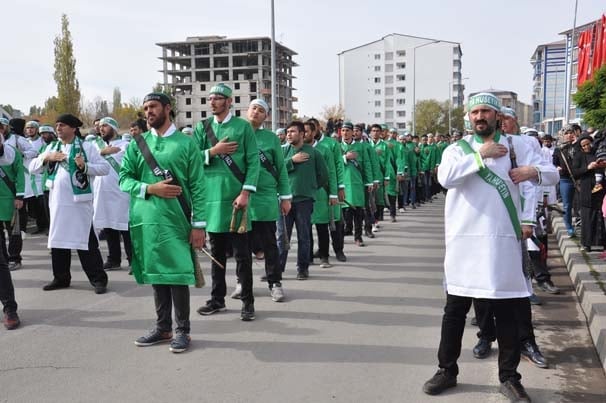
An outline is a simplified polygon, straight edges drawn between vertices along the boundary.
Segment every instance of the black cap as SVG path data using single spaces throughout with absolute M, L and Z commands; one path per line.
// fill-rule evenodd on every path
M 63 123 L 73 128 L 77 128 L 82 126 L 83 125 L 82 121 L 75 116 L 71 114 L 63 114 L 56 118 L 56 123 Z

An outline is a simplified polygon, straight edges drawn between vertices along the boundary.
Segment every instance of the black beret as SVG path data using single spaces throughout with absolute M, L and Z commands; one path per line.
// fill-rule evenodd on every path
M 82 126 L 83 124 L 76 116 L 69 114 L 63 114 L 56 118 L 56 123 L 63 123 L 73 128 L 77 128 Z

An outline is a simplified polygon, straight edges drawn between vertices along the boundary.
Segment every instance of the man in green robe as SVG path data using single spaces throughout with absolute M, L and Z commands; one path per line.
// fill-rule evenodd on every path
M 236 262 L 236 273 L 242 288 L 240 295 L 242 301 L 241 316 L 242 321 L 251 321 L 255 319 L 251 252 L 248 240 L 248 233 L 251 229 L 251 216 L 246 213 L 249 203 L 249 194 L 256 191 L 260 167 L 258 149 L 253 128 L 246 120 L 231 114 L 232 90 L 226 84 L 220 83 L 211 88 L 209 99 L 213 117 L 198 123 L 195 128 L 193 136 L 203 155 L 205 169 L 207 225 L 212 255 L 225 268 L 227 248 L 231 241 Z M 197 311 L 202 315 L 209 315 L 226 310 L 225 301 L 226 291 L 225 270 L 214 261 L 211 265 L 212 271 L 212 284 L 211 299 Z M 232 220 L 240 228 L 232 230 Z
M 292 196 L 282 150 L 279 138 L 271 131 L 262 126 L 269 112 L 269 106 L 264 100 L 256 99 L 250 103 L 247 115 L 249 121 L 255 132 L 256 141 L 259 151 L 259 158 L 261 165 L 256 192 L 251 195 L 250 200 L 249 214 L 252 221 L 252 229 L 249 240 L 251 244 L 255 241 L 264 253 L 265 269 L 265 276 L 269 286 L 271 297 L 274 302 L 280 302 L 284 300 L 284 294 L 282 284 L 282 272 L 279 267 L 278 250 L 276 235 L 276 223 L 280 217 L 289 214 Z
M 189 286 L 195 284 L 195 250 L 204 247 L 206 226 L 204 169 L 202 159 L 195 142 L 188 136 L 178 131 L 170 119 L 171 104 L 168 97 L 161 93 L 152 93 L 145 96 L 143 106 L 150 131 L 137 136 L 137 140 L 130 143 L 122 161 L 120 173 L 120 188 L 131 196 L 129 218 L 133 252 L 132 259 L 132 272 L 138 284 L 152 284 L 157 316 L 156 328 L 149 334 L 134 341 L 137 346 L 148 346 L 162 342 L 170 341 L 170 351 L 177 353 L 187 350 L 190 342 L 190 301 Z M 160 169 L 154 172 L 147 163 L 138 142 L 145 142 Z M 176 337 L 172 338 L 172 320 L 171 305 L 175 309 Z
M 323 158 L 328 170 L 328 181 L 326 186 L 318 188 L 316 192 L 311 221 L 315 225 L 318 236 L 318 256 L 321 262 L 320 268 L 328 268 L 332 267 L 329 261 L 329 225 L 334 225 L 334 207 L 338 204 L 337 183 L 337 178 L 333 154 L 331 148 L 324 146 L 320 146 L 318 141 L 314 137 L 316 127 L 314 123 L 307 121 L 305 125 L 304 143 L 312 146 L 319 151 Z M 311 253 L 313 250 L 313 236 L 310 231 L 310 259 L 314 259 Z
M 345 233 L 351 232 L 352 228 L 346 226 L 353 222 L 353 229 L 354 239 L 357 246 L 365 246 L 362 237 L 362 228 L 364 217 L 364 210 L 367 200 L 367 193 L 372 192 L 374 178 L 372 164 L 368 156 L 367 150 L 362 143 L 354 141 L 353 134 L 354 125 L 351 122 L 347 121 L 342 124 L 341 131 L 342 140 L 341 147 L 344 162 L 345 206 L 343 213 L 346 225 Z
M 354 140 L 362 145 L 366 155 L 365 158 L 369 163 L 371 168 L 373 185 L 371 191 L 365 194 L 366 200 L 364 213 L 364 231 L 366 236 L 373 239 L 375 236 L 372 230 L 373 226 L 376 222 L 374 214 L 378 210 L 378 206 L 375 204 L 376 194 L 379 187 L 379 183 L 382 182 L 382 175 L 380 171 L 378 158 L 371 144 L 367 141 L 367 137 L 364 132 L 365 124 L 356 124 L 354 127 L 353 134 Z
M 288 215 L 279 217 L 278 228 L 278 244 L 280 265 L 281 271 L 285 270 L 289 250 L 286 246 L 290 241 L 293 225 L 296 225 L 298 246 L 297 253 L 297 280 L 306 280 L 309 276 L 310 246 L 311 220 L 317 189 L 326 186 L 328 182 L 328 170 L 325 162 L 320 152 L 313 147 L 304 143 L 305 126 L 302 122 L 295 121 L 290 123 L 287 128 L 287 136 L 288 146 L 283 147 L 285 161 L 293 196 L 292 207 Z
M 426 202 L 432 202 L 432 195 L 433 178 L 436 161 L 436 147 L 434 142 L 433 144 L 433 134 L 422 135 L 420 150 L 420 171 L 423 181 L 423 196 L 422 200 Z

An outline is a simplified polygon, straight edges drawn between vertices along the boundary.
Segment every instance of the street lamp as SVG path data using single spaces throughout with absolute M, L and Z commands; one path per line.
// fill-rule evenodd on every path
M 275 33 L 274 3 L 274 0 L 271 0 L 271 89 L 271 101 L 272 123 L 272 131 L 276 133 L 278 126 L 278 122 L 279 116 L 278 116 L 277 93 L 276 70 L 276 56 Z
M 443 41 L 439 40 L 433 40 L 431 41 L 414 47 L 413 50 L 413 134 L 417 135 L 416 134 L 416 49 L 433 44 L 438 43 Z
M 451 118 L 452 100 L 452 86 L 455 82 L 456 81 L 460 86 L 462 81 L 469 79 L 469 77 L 465 77 L 465 78 L 454 80 L 449 81 L 449 90 L 448 111 L 448 116 L 449 130 L 448 134 L 452 136 L 452 122 Z

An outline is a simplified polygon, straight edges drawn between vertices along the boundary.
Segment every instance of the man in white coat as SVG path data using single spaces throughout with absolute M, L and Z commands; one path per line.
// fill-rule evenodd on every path
M 100 154 L 109 164 L 111 168 L 108 175 L 96 178 L 93 185 L 94 203 L 94 210 L 93 223 L 95 228 L 104 230 L 109 252 L 108 257 L 103 267 L 106 270 L 119 269 L 121 265 L 121 256 L 120 237 L 123 241 L 126 256 L 130 266 L 132 249 L 128 225 L 130 198 L 129 194 L 120 190 L 119 185 L 119 175 L 121 163 L 129 141 L 118 138 L 118 123 L 112 117 L 105 117 L 100 120 L 101 137 L 96 137 L 94 143 L 98 149 Z
M 470 121 L 474 132 L 444 151 L 438 173 L 438 181 L 448 190 L 445 208 L 445 283 L 447 296 L 442 323 L 441 338 L 438 354 L 439 371 L 422 387 L 426 394 L 436 395 L 456 385 L 458 372 L 457 360 L 460 354 L 466 315 L 471 306 L 473 297 L 489 302 L 496 318 L 497 339 L 499 344 L 499 369 L 500 391 L 512 401 L 527 402 L 531 401 L 520 382 L 521 377 L 517 370 L 520 358 L 520 347 L 516 317 L 518 307 L 530 294 L 531 289 L 528 276 L 523 272 L 521 242 L 532 234 L 535 215 L 532 207 L 522 209 L 519 183 L 529 180 L 539 186 L 543 181 L 554 184 L 557 179 L 557 172 L 544 164 L 543 159 L 531 151 L 529 144 L 517 137 L 504 135 L 496 129 L 501 107 L 499 100 L 493 94 L 481 93 L 470 98 L 468 108 Z M 518 168 L 512 169 L 512 147 L 515 152 Z M 534 194 L 521 195 L 532 200 Z
M 31 173 L 39 173 L 48 165 L 48 178 L 45 185 L 50 189 L 50 223 L 48 245 L 50 249 L 54 279 L 42 289 L 46 291 L 70 287 L 71 278 L 70 269 L 71 259 L 71 249 L 76 249 L 83 269 L 98 295 L 106 292 L 108 279 L 105 272 L 97 238 L 92 228 L 93 210 L 93 195 L 91 187 L 91 177 L 107 175 L 111 167 L 99 153 L 95 145 L 80 139 L 79 128 L 83 123 L 76 117 L 69 114 L 59 115 L 56 121 L 56 129 L 59 140 L 48 145 L 44 152 L 32 161 L 29 168 Z

